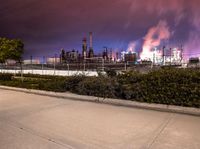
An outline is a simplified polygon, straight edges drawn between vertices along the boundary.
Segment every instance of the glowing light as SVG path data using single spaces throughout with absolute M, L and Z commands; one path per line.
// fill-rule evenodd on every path
M 140 57 L 142 59 L 150 59 L 152 62 L 153 58 L 153 53 L 152 49 L 156 47 L 160 46 L 161 42 L 164 40 L 165 40 L 169 39 L 171 34 L 169 30 L 169 28 L 166 21 L 160 21 L 157 26 L 150 28 L 147 34 L 144 38 L 144 42 L 142 51 Z

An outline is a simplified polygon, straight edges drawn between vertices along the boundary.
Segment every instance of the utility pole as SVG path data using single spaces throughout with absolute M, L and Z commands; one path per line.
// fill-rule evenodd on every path
M 69 64 L 67 64 L 68 72 L 68 77 L 69 75 Z
M 31 54 L 30 58 L 31 62 L 31 69 L 33 75 L 33 71 L 32 60 L 33 58 Z
M 172 48 L 170 48 L 170 67 L 172 64 Z
M 21 61 L 20 63 L 21 67 L 20 65 L 21 71 L 21 80 L 23 83 L 23 66 Z
M 44 66 L 45 60 L 45 56 L 43 56 L 42 67 L 42 75 L 44 72 Z
M 54 74 L 55 76 L 55 72 L 56 62 L 56 53 L 54 56 Z
M 165 46 L 163 46 L 163 50 L 162 52 L 163 54 L 162 53 L 163 61 L 163 65 L 165 65 Z

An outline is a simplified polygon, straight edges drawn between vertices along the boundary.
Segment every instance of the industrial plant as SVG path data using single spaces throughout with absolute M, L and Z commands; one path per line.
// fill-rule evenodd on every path
M 120 70 L 128 69 L 132 69 L 144 66 L 151 67 L 149 68 L 156 67 L 170 66 L 179 67 L 199 67 L 199 57 L 193 57 L 188 60 L 184 59 L 184 51 L 182 46 L 176 47 L 170 47 L 164 46 L 160 48 L 157 46 L 145 46 L 139 52 L 135 52 L 137 51 L 134 46 L 126 50 L 114 50 L 105 46 L 102 48 L 101 52 L 97 54 L 93 46 L 93 33 L 89 31 L 88 37 L 83 37 L 82 42 L 82 46 L 81 50 L 74 49 L 70 50 L 65 50 L 64 48 L 60 49 L 58 53 L 51 57 L 47 57 L 43 56 L 43 58 L 37 59 L 32 58 L 32 55 L 29 60 L 24 60 L 24 65 L 48 65 L 49 67 L 53 66 L 59 69 L 65 69 L 65 67 L 70 65 L 70 69 L 75 70 L 82 70 L 80 69 L 89 70 L 96 70 L 98 69 L 103 70 L 106 68 Z
M 137 50 L 132 49 L 131 51 L 127 50 L 123 50 L 115 52 L 111 49 L 113 48 L 103 47 L 102 54 L 95 54 L 95 52 L 93 46 L 93 34 L 91 31 L 89 34 L 89 45 L 88 47 L 87 38 L 85 37 L 83 38 L 82 43 L 82 53 L 79 53 L 79 51 L 74 49 L 70 51 L 66 51 L 63 49 L 61 50 L 60 59 L 60 63 L 81 63 L 85 62 L 98 63 L 100 59 L 104 60 L 104 63 L 110 63 L 115 64 L 120 63 L 124 63 L 136 65 L 145 64 L 150 64 L 160 66 L 172 65 L 176 66 L 180 66 L 183 64 L 192 61 L 186 61 L 184 58 L 183 48 L 181 45 L 180 47 L 168 48 L 164 46 L 161 48 L 154 47 L 148 51 L 144 57 L 143 49 L 142 52 L 132 52 Z

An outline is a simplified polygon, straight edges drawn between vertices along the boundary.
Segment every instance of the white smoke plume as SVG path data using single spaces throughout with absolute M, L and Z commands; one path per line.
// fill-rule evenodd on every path
M 169 42 L 167 46 L 183 46 L 183 54 L 184 58 L 196 57 L 200 57 L 200 10 L 199 8 L 200 4 L 200 0 L 128 0 L 131 2 L 130 9 L 130 19 L 135 18 L 146 18 L 146 19 L 138 21 L 139 24 L 146 27 L 151 20 L 148 19 L 155 16 L 156 20 L 162 18 L 168 21 L 160 21 L 157 26 L 153 27 L 148 31 L 147 35 L 143 38 L 144 40 L 143 50 L 141 54 L 141 58 L 151 58 L 153 54 L 152 49 L 153 47 L 161 45 L 160 41 L 161 42 L 172 38 L 171 42 Z M 134 42 L 129 43 L 129 50 L 134 48 Z M 160 40 L 154 40 L 156 36 L 160 37 Z M 158 34 L 155 32 L 160 32 L 160 36 L 154 34 Z M 174 32 L 169 32 L 171 28 Z M 163 32 L 162 30 L 158 28 L 163 28 Z M 131 25 L 130 21 L 128 25 Z M 141 14 L 141 10 L 143 10 Z
M 153 56 L 152 49 L 159 46 L 160 46 L 161 42 L 169 39 L 171 35 L 171 33 L 168 25 L 166 21 L 160 20 L 162 21 L 159 21 L 158 25 L 154 27 L 150 28 L 148 32 L 144 38 L 144 42 L 141 54 L 140 53 L 140 58 L 143 59 L 151 59 L 151 61 Z
M 128 46 L 127 52 L 137 52 L 135 51 L 136 49 L 136 42 L 134 41 L 132 42 L 130 42 Z

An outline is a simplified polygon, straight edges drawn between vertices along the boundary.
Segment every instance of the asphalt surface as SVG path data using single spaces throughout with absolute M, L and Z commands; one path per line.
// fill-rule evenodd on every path
M 87 102 L 76 101 L 36 95 L 13 91 L 4 90 L 0 90 L 0 149 L 68 149 L 72 148 L 79 149 L 162 149 L 200 149 L 200 117 L 148 110 L 115 106 L 110 105 Z

